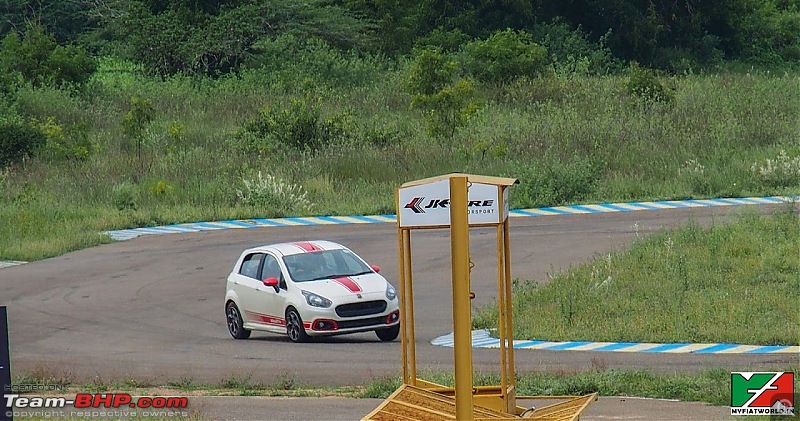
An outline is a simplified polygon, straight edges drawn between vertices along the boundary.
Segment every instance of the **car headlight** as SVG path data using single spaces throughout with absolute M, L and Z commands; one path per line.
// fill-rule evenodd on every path
M 386 297 L 389 301 L 391 301 L 395 299 L 397 295 L 396 292 L 395 288 L 391 284 L 387 282 Z
M 326 298 L 311 292 L 305 291 L 301 291 L 307 301 L 308 305 L 315 307 L 327 308 L 331 306 L 332 302 Z

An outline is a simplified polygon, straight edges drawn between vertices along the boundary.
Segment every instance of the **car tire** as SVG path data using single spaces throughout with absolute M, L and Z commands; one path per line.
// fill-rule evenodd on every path
M 389 328 L 379 329 L 375 331 L 378 338 L 382 341 L 387 342 L 395 340 L 398 337 L 400 329 L 400 325 L 398 324 Z
M 231 301 L 226 305 L 226 317 L 228 329 L 229 332 L 234 339 L 246 339 L 250 337 L 251 331 L 243 327 L 243 320 L 240 312 L 235 303 Z
M 287 335 L 292 342 L 299 343 L 307 342 L 309 338 L 304 328 L 302 319 L 296 309 L 290 307 L 286 312 L 286 319 Z

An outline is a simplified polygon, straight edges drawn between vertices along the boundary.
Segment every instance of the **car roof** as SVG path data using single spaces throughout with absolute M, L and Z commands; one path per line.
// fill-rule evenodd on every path
M 330 241 L 324 240 L 313 240 L 311 241 L 300 241 L 279 243 L 263 245 L 255 247 L 245 250 L 245 253 L 260 252 L 265 252 L 267 251 L 286 256 L 291 255 L 307 253 L 318 251 L 343 249 L 347 248 L 340 244 Z

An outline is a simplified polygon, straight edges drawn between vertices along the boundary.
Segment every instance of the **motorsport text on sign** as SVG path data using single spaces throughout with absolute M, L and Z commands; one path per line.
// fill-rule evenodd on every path
M 399 221 L 400 227 L 442 227 L 450 225 L 450 201 L 449 180 L 445 179 L 440 181 L 400 188 L 398 193 L 399 205 Z M 503 222 L 508 217 L 508 190 L 506 186 L 502 186 L 473 182 L 468 185 L 468 220 L 470 225 L 495 224 Z M 503 191 L 503 203 L 499 202 L 499 191 Z

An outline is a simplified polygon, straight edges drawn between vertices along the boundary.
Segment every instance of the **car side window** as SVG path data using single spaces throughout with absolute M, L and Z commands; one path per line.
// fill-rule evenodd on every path
M 239 273 L 240 274 L 254 279 L 258 279 L 259 268 L 264 257 L 264 254 L 260 253 L 255 253 L 249 255 L 245 257 L 240 268 Z
M 261 279 L 273 278 L 280 279 L 281 277 L 281 271 L 277 261 L 275 257 L 271 255 L 265 255 L 263 267 L 261 275 Z

